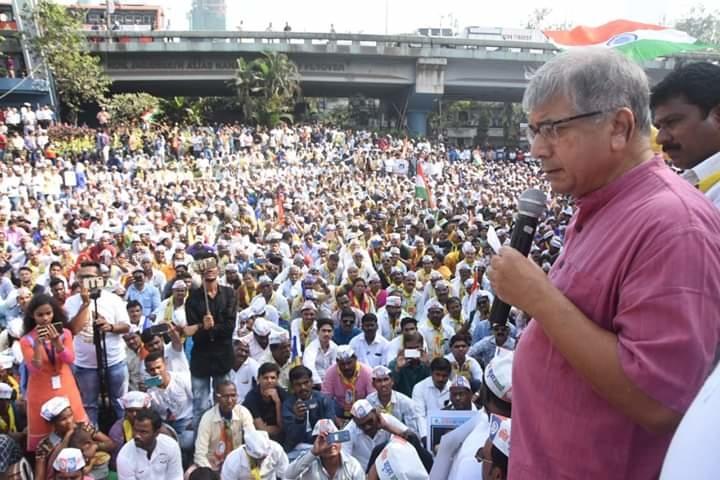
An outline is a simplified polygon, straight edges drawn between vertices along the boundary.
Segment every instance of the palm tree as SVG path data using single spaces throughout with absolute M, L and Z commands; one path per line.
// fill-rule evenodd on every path
M 292 112 L 296 99 L 300 96 L 299 74 L 296 66 L 284 53 L 266 52 L 262 56 L 249 62 L 242 58 L 237 59 L 237 65 L 235 77 L 232 82 L 237 94 L 244 118 L 253 120 L 258 123 L 271 126 L 282 120 L 292 121 Z

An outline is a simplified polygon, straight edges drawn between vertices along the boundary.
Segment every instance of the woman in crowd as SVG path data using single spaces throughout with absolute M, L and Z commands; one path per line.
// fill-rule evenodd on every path
M 50 425 L 42 419 L 40 413 L 42 405 L 53 397 L 63 396 L 67 398 L 74 414 L 75 421 L 86 422 L 87 418 L 71 367 L 74 357 L 73 339 L 69 329 L 59 327 L 67 324 L 67 317 L 63 310 L 52 297 L 42 294 L 34 297 L 28 306 L 24 320 L 24 335 L 21 340 L 24 363 L 30 373 L 27 388 L 27 402 L 28 434 L 27 449 L 31 452 L 35 450 L 39 442 L 51 432 Z

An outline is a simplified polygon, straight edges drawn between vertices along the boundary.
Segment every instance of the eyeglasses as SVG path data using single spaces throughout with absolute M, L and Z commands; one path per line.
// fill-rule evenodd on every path
M 556 120 L 552 120 L 541 122 L 535 126 L 528 124 L 526 132 L 528 141 L 532 144 L 534 141 L 536 136 L 539 135 L 545 139 L 551 141 L 557 139 L 558 135 L 557 127 L 579 119 L 588 118 L 603 114 L 606 112 L 598 110 L 596 111 L 576 115 Z

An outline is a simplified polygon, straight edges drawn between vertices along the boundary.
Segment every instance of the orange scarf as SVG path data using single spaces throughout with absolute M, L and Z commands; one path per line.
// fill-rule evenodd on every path
M 338 374 L 340 379 L 342 383 L 345 388 L 345 392 L 344 413 L 347 418 L 356 399 L 356 383 L 359 376 L 360 370 L 360 363 L 356 361 L 356 367 L 353 376 L 349 379 L 346 378 L 338 368 Z
M 222 463 L 226 457 L 228 453 L 234 450 L 234 446 L 232 432 L 232 422 L 227 420 L 223 419 L 223 424 L 220 433 L 220 439 L 217 445 L 216 445 L 214 454 L 219 463 Z

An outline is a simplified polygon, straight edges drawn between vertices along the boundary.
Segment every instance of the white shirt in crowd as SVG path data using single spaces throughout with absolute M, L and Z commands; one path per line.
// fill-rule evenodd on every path
M 146 450 L 137 448 L 134 440 L 126 443 L 121 449 L 117 458 L 117 466 L 118 480 L 146 480 L 150 479 L 183 480 L 183 472 L 180 448 L 178 443 L 173 439 L 163 434 L 158 434 L 156 445 L 149 459 Z
M 248 344 L 249 352 L 249 357 L 255 359 L 262 358 L 269 349 L 269 346 L 264 348 L 258 343 L 253 332 L 251 332 L 241 338 Z
M 366 434 L 351 420 L 343 429 L 350 432 L 350 441 L 342 444 L 342 451 L 344 455 L 352 456 L 357 459 L 363 469 L 366 469 L 368 463 L 372 452 L 375 447 L 390 440 L 391 434 L 385 430 L 379 430 L 373 439 Z M 402 431 L 408 428 L 392 415 L 381 413 L 384 421 L 393 428 Z
M 463 366 L 463 370 L 468 370 L 472 380 L 482 381 L 483 375 L 483 371 L 478 361 L 471 357 L 466 355 L 465 361 Z M 453 379 L 456 371 L 460 369 L 457 361 L 452 353 L 450 353 L 444 356 L 451 364 L 453 368 Z
M 186 373 L 190 374 L 189 363 L 184 350 L 175 350 L 172 343 L 164 344 L 164 357 L 166 368 L 168 372 Z M 150 376 L 145 369 L 143 364 L 141 372 L 143 379 L 149 378 Z
M 382 336 L 377 332 L 373 341 L 369 345 L 366 339 L 364 333 L 359 334 L 352 339 L 349 343 L 355 353 L 359 361 L 368 365 L 372 368 L 381 365 L 385 366 L 389 363 L 387 359 L 387 353 L 389 341 Z
M 390 414 L 418 434 L 422 431 L 420 425 L 421 414 L 418 405 L 412 399 L 401 393 L 393 390 L 391 393 L 391 398 L 387 408 L 382 405 L 377 392 L 370 393 L 366 398 L 371 405 L 380 409 L 386 413 Z
M 364 470 L 358 461 L 344 452 L 341 453 L 341 465 L 333 477 L 330 477 L 321 462 L 320 458 L 314 456 L 311 451 L 307 451 L 290 464 L 285 473 L 285 479 L 306 480 L 365 480 L 366 476 Z M 222 480 L 235 480 L 228 477 L 222 477 Z
M 238 397 L 237 402 L 242 405 L 248 392 L 253 388 L 254 384 L 257 380 L 257 374 L 260 364 L 252 358 L 248 357 L 238 370 L 231 369 L 229 373 L 230 379 L 235 385 Z
M 93 319 L 95 301 L 91 300 L 89 307 L 89 319 L 84 328 L 74 337 L 75 359 L 74 365 L 84 368 L 97 368 L 97 360 L 93 335 Z M 102 291 L 97 303 L 98 314 L 113 325 L 122 324 L 130 324 L 125 302 L 122 298 L 110 292 Z M 126 356 L 125 344 L 120 334 L 106 333 L 107 366 L 112 366 L 125 360 Z M 67 299 L 64 306 L 69 319 L 75 318 L 82 305 L 80 294 L 76 294 Z
M 192 405 L 193 397 L 190 372 L 169 372 L 170 378 L 170 382 L 166 388 L 155 387 L 149 388 L 147 392 L 152 397 L 152 408 L 159 413 L 164 421 L 172 420 L 191 419 L 193 409 Z
M 303 354 L 302 359 L 303 365 L 311 370 L 313 375 L 313 384 L 320 384 L 324 381 L 326 370 L 335 363 L 336 358 L 337 346 L 331 339 L 327 350 L 322 350 L 319 339 L 316 338 L 308 345 Z
M 684 172 L 682 176 L 691 183 L 696 186 L 702 181 L 707 179 L 716 173 L 720 172 L 720 153 L 719 151 L 691 169 Z M 704 193 L 708 198 L 716 207 L 720 208 L 720 182 L 716 182 Z
M 180 327 L 185 327 L 187 325 L 185 305 L 183 304 L 176 308 L 173 308 L 170 322 Z M 155 316 L 155 320 L 154 324 L 166 323 L 168 321 L 165 317 L 168 304 L 175 301 L 172 296 L 161 302 L 159 307 L 153 313 Z
M 720 444 L 720 365 L 718 365 L 707 379 L 685 414 L 676 430 L 665 458 L 661 474 L 659 480 L 672 480 L 688 478 L 699 480 L 705 480 L 716 479 L 720 473 L 720 458 L 715 454 L 717 445 Z
M 417 405 L 421 416 L 420 418 L 421 438 L 427 436 L 427 417 L 429 412 L 443 409 L 446 403 L 449 399 L 449 391 L 450 381 L 447 382 L 442 390 L 438 389 L 433 382 L 432 375 L 421 381 L 414 386 L 412 393 L 412 399 Z
M 270 441 L 271 447 L 271 451 L 263 461 L 260 466 L 260 480 L 274 480 L 277 478 L 296 478 L 287 476 L 288 460 L 287 456 L 282 447 L 276 441 Z M 230 453 L 225 460 L 221 472 L 221 480 L 231 480 L 252 479 L 249 459 L 244 444 Z

